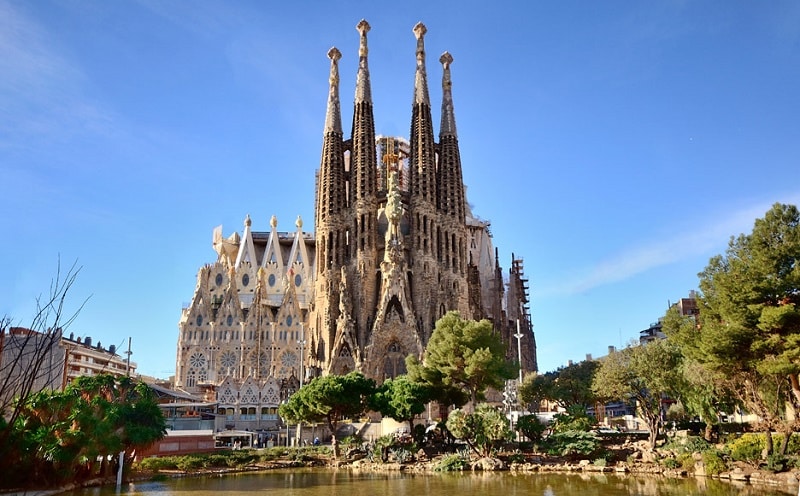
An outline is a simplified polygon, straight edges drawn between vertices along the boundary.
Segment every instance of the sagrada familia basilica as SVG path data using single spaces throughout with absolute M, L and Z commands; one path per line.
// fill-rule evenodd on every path
M 416 63 L 409 139 L 375 135 L 367 46 L 368 22 L 358 23 L 360 40 L 352 132 L 346 139 L 341 124 L 338 62 L 342 55 L 335 47 L 330 50 L 330 83 L 320 165 L 316 175 L 314 233 L 304 232 L 302 219 L 296 219 L 294 231 L 278 231 L 278 220 L 272 216 L 269 232 L 253 231 L 249 215 L 245 220 L 243 232 L 224 237 L 220 226 L 214 231 L 213 244 L 218 260 L 200 269 L 193 298 L 180 316 L 175 385 L 193 394 L 213 389 L 220 406 L 248 414 L 270 413 L 304 381 L 318 375 L 341 374 L 357 370 L 379 382 L 404 373 L 406 355 L 421 357 L 438 319 L 453 309 L 468 319 L 488 319 L 506 344 L 508 360 L 521 360 L 523 371 L 536 371 L 536 348 L 528 303 L 528 290 L 521 259 L 512 256 L 508 275 L 503 275 L 488 223 L 472 215 L 466 199 L 451 88 L 451 55 L 446 52 L 439 58 L 442 68 L 442 99 L 438 143 L 434 137 L 426 69 L 425 25 L 416 24 Z

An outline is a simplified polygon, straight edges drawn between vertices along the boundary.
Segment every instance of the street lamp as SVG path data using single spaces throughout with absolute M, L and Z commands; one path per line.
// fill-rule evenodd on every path
M 513 335 L 517 340 L 518 357 L 519 367 L 519 384 L 521 385 L 523 379 L 521 351 L 521 339 L 523 335 L 520 330 L 520 322 L 518 318 L 516 321 L 517 329 L 517 333 Z

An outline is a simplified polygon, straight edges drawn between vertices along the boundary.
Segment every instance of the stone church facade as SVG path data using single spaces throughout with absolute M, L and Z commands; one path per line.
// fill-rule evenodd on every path
M 299 387 L 300 378 L 357 370 L 378 381 L 405 373 L 405 356 L 421 356 L 437 320 L 449 311 L 456 310 L 466 319 L 489 319 L 507 344 L 509 361 L 522 358 L 523 371 L 536 371 L 536 346 L 529 312 L 528 289 L 521 261 L 512 254 L 508 277 L 504 277 L 492 240 L 489 223 L 474 216 L 467 203 L 455 119 L 450 68 L 453 58 L 446 51 L 442 56 L 442 100 L 438 142 L 434 136 L 426 69 L 425 25 L 415 25 L 416 63 L 409 139 L 376 135 L 368 65 L 367 22 L 357 25 L 360 39 L 353 122 L 350 138 L 342 131 L 338 64 L 341 54 L 335 47 L 330 50 L 330 82 L 320 164 L 316 177 L 314 234 L 302 231 L 302 220 L 297 218 L 294 231 L 279 232 L 273 216 L 269 232 L 253 232 L 248 216 L 243 231 L 224 238 L 220 227 L 213 232 L 217 261 L 200 269 L 193 299 L 180 318 L 175 385 L 195 394 L 213 388 L 221 410 L 261 421 L 271 419 L 279 403 Z

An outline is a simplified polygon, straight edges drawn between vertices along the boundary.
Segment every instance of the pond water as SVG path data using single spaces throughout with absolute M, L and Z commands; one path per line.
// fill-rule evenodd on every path
M 764 495 L 771 496 L 795 494 L 774 488 L 737 484 L 702 478 L 673 479 L 624 475 L 596 474 L 511 473 L 507 472 L 479 473 L 408 474 L 398 473 L 361 473 L 342 470 L 301 469 L 290 471 L 279 470 L 266 472 L 171 479 L 165 481 L 124 484 L 119 493 L 114 487 L 90 488 L 64 493 L 70 496 L 113 496 L 117 494 L 151 496 L 182 496 L 182 493 L 192 492 L 194 496 L 253 496 L 254 492 L 261 496 L 281 495 L 324 496 L 601 496 L 693 496 Z

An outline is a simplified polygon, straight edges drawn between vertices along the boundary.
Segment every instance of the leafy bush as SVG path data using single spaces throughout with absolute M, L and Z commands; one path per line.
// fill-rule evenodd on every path
M 412 452 L 404 448 L 401 447 L 396 449 L 392 449 L 391 452 L 397 461 L 402 464 L 410 460 L 412 456 Z
M 726 449 L 732 460 L 744 462 L 757 466 L 761 460 L 761 453 L 764 448 L 765 441 L 763 435 L 752 433 L 745 433 L 740 437 L 730 442 L 726 445 Z
M 683 453 L 678 456 L 678 460 L 681 468 L 689 472 L 693 472 L 695 465 L 695 460 L 692 453 Z
M 473 413 L 467 413 L 460 409 L 453 410 L 448 417 L 446 425 L 450 432 L 457 437 L 466 441 L 478 452 L 483 456 L 489 456 L 497 444 L 505 440 L 510 440 L 512 436 L 508 420 L 504 414 L 489 404 L 484 403 L 478 405 Z
M 136 463 L 137 468 L 146 471 L 150 471 L 169 470 L 177 468 L 175 457 L 167 456 L 169 457 L 157 457 L 145 458 Z
M 594 422 L 586 413 L 584 408 L 578 405 L 573 405 L 565 412 L 554 415 L 552 428 L 553 432 L 558 433 L 573 431 L 582 431 L 587 432 L 591 429 Z
M 438 472 L 461 471 L 466 467 L 467 463 L 465 459 L 458 454 L 452 454 L 445 457 L 434 466 L 434 471 Z
M 507 457 L 507 461 L 509 464 L 512 463 L 524 463 L 526 460 L 525 456 L 520 450 L 516 450 L 515 452 L 511 454 Z
M 547 428 L 547 424 L 541 421 L 537 415 L 533 414 L 519 417 L 516 427 L 518 431 L 535 443 L 537 443 L 541 441 L 543 435 Z
M 770 471 L 775 473 L 782 472 L 786 470 L 788 466 L 788 458 L 782 455 L 778 454 L 772 454 L 767 456 L 766 465 L 766 469 Z
M 207 466 L 207 461 L 204 457 L 194 456 L 183 456 L 178 459 L 176 463 L 176 467 L 180 470 L 184 471 L 188 471 L 195 470 L 199 468 L 203 468 Z
M 600 448 L 600 439 L 594 434 L 589 432 L 579 431 L 569 431 L 551 434 L 545 441 L 544 449 L 549 455 L 564 456 L 573 458 L 578 457 L 587 457 L 597 453 Z
M 713 446 L 701 437 L 691 436 L 681 439 L 673 439 L 663 447 L 679 454 L 699 452 L 699 454 L 713 448 Z
M 680 467 L 681 465 L 678 459 L 674 458 L 665 458 L 660 461 L 660 464 L 664 467 L 668 469 L 676 469 Z
M 593 465 L 597 467 L 606 467 L 608 462 L 606 458 L 598 458 L 593 461 Z
M 727 470 L 727 465 L 717 450 L 709 450 L 702 453 L 702 459 L 706 474 L 711 475 L 717 475 Z

